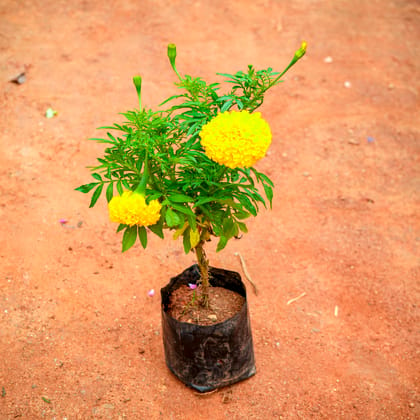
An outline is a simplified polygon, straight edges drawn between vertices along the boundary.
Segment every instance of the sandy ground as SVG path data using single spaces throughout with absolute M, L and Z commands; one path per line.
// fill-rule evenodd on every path
M 413 0 L 313 0 L 171 1 L 3 0 L 0 4 L 0 217 L 0 419 L 415 419 L 420 417 L 419 376 L 419 247 L 420 242 L 419 197 L 420 177 L 419 74 L 420 4 Z M 73 190 L 91 179 L 86 166 L 94 164 L 103 147 L 86 139 L 97 135 L 96 127 L 118 121 L 118 113 L 138 106 L 132 75 L 143 74 L 143 104 L 152 108 L 175 91 L 175 79 L 166 58 L 166 44 L 177 43 L 179 71 L 219 82 L 216 72 L 235 72 L 252 63 L 258 68 L 284 69 L 303 38 L 308 42 L 308 54 L 269 95 L 261 111 L 270 124 L 275 138 L 268 156 L 257 165 L 276 182 L 273 211 L 264 211 L 249 224 L 249 234 L 216 255 L 212 246 L 209 252 L 212 265 L 243 272 L 236 252 L 240 252 L 260 293 L 256 296 L 248 289 L 258 375 L 241 383 L 205 396 L 198 395 L 176 380 L 165 366 L 160 328 L 160 297 L 149 297 L 147 291 L 159 288 L 193 262 L 193 255 L 184 256 L 180 241 L 154 239 L 146 252 L 138 245 L 122 256 L 121 239 L 108 219 L 105 198 L 93 209 L 88 209 L 89 197 Z M 27 78 L 21 86 L 8 81 L 25 69 Z M 58 116 L 47 120 L 44 112 L 50 107 L 58 111 Z

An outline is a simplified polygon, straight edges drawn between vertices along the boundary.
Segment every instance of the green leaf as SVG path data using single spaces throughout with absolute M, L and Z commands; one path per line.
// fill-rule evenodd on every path
M 224 112 L 229 109 L 232 105 L 232 100 L 228 100 L 230 101 L 225 102 L 221 108 L 221 112 Z
M 271 187 L 266 184 L 263 184 L 264 190 L 268 200 L 269 200 L 270 206 L 271 209 L 272 207 L 273 191 Z
M 106 198 L 108 203 L 110 202 L 113 197 L 113 184 L 114 183 L 110 182 L 106 190 Z
M 241 222 L 236 222 L 237 224 L 238 227 L 239 225 L 239 229 L 244 233 L 248 233 L 248 230 L 246 224 Z
M 173 194 L 168 197 L 171 202 L 180 203 L 192 202 L 193 200 L 193 198 L 183 194 Z
M 194 212 L 188 207 L 183 206 L 174 204 L 173 203 L 172 207 L 182 213 L 187 215 L 194 216 L 195 216 Z
M 203 204 L 205 204 L 214 201 L 216 202 L 220 200 L 219 199 L 218 197 L 211 196 L 213 197 L 204 197 L 201 199 L 197 200 L 194 206 L 197 207 Z
M 163 219 L 160 219 L 157 223 L 153 225 L 148 227 L 152 232 L 161 238 L 164 239 L 163 226 Z
M 181 94 L 183 95 L 174 95 L 168 98 L 163 102 L 160 104 L 158 105 L 161 106 L 174 99 L 176 99 L 180 97 L 184 97 L 188 96 L 185 94 Z
M 167 223 L 169 227 L 174 227 L 180 224 L 181 223 L 181 219 L 177 213 L 170 209 L 167 209 L 165 217 L 166 223 Z
M 238 107 L 239 110 L 241 110 L 245 107 L 244 106 L 243 102 L 238 99 L 240 98 L 236 98 L 236 103 Z
M 183 238 L 183 245 L 185 254 L 187 254 L 189 253 L 191 249 L 190 234 L 190 228 L 188 228 L 184 231 Z
M 119 182 L 118 180 L 117 185 L 117 190 L 120 196 L 121 195 L 123 194 L 123 188 L 120 180 Z
M 240 220 L 242 220 L 250 217 L 250 213 L 243 211 L 238 211 L 235 213 L 235 217 Z
M 107 132 L 107 136 L 115 143 L 117 143 L 117 140 L 116 139 L 111 133 Z
M 126 251 L 132 247 L 136 241 L 137 237 L 137 227 L 136 225 L 131 227 L 127 227 L 124 233 L 122 243 L 122 252 Z
M 216 252 L 218 252 L 223 249 L 224 249 L 227 244 L 228 240 L 225 236 L 221 236 L 216 249 Z
M 147 231 L 144 226 L 139 226 L 138 229 L 138 234 L 140 241 L 141 244 L 144 249 L 146 249 L 147 245 Z
M 112 142 L 112 141 L 101 138 L 90 138 L 87 140 L 95 141 L 99 143 L 103 143 L 114 144 L 114 142 Z
M 271 179 L 264 174 L 259 172 L 254 168 L 250 168 L 256 177 L 259 181 L 264 181 L 272 187 L 274 187 L 274 184 Z
M 147 198 L 147 202 L 149 203 L 153 200 L 158 199 L 164 195 L 162 193 L 158 191 L 153 191 Z M 161 204 L 163 204 L 162 202 Z
M 224 236 L 226 236 L 228 238 L 232 238 L 230 237 L 234 236 L 234 222 L 231 217 L 227 218 L 223 221 L 223 226 Z
M 111 168 L 112 167 L 108 166 L 107 171 L 108 172 L 104 175 L 105 177 L 106 178 L 110 180 L 111 180 Z
M 102 192 L 104 184 L 100 184 L 96 189 L 93 194 L 91 200 L 89 207 L 92 208 L 96 203 Z
M 188 221 L 189 224 L 193 230 L 195 230 L 197 229 L 196 222 L 196 217 L 195 213 L 193 216 L 187 214 L 186 217 Z
M 96 173 L 92 173 L 92 177 L 99 181 L 102 181 L 102 178 L 100 174 Z
M 99 183 L 95 182 L 93 183 L 85 184 L 76 188 L 75 189 L 75 190 L 83 193 L 87 193 L 93 189 Z
M 253 204 L 251 202 L 248 197 L 244 194 L 241 194 L 237 196 L 238 199 L 245 208 L 254 216 L 258 215 L 257 214 L 257 210 Z
M 117 124 L 114 125 L 116 126 L 101 126 L 97 128 L 98 130 L 105 129 L 109 129 L 113 130 L 117 127 L 118 128 Z
M 117 233 L 126 228 L 127 228 L 127 225 L 123 224 L 119 224 L 119 225 L 116 232 L 117 232 Z

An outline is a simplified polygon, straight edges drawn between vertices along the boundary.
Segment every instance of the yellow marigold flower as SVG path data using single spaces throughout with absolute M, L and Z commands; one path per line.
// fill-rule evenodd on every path
M 160 216 L 161 205 L 158 200 L 153 200 L 147 205 L 143 195 L 130 191 L 124 191 L 121 196 L 114 196 L 108 204 L 110 221 L 131 226 L 137 225 L 140 226 L 147 226 L 155 224 L 159 220 Z
M 209 122 L 203 126 L 200 135 L 201 139 L 201 143 L 205 150 L 206 155 L 217 163 L 225 165 L 233 169 L 239 167 L 251 167 L 260 159 L 265 156 L 267 150 L 271 143 L 272 136 L 270 128 L 268 124 L 261 116 L 258 112 L 252 114 L 247 111 L 232 111 L 219 114 Z

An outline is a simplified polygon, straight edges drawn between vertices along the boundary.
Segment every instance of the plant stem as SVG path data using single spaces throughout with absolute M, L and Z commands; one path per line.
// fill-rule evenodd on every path
M 209 262 L 206 256 L 203 245 L 205 243 L 202 239 L 195 248 L 196 255 L 201 277 L 201 303 L 204 307 L 208 308 L 209 304 L 209 286 L 210 288 L 209 279 Z

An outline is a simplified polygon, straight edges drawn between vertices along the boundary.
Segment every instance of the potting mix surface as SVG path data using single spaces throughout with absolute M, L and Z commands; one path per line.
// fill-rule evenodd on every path
M 171 303 L 169 307 L 168 314 L 179 321 L 201 325 L 211 325 L 222 322 L 236 315 L 242 307 L 245 301 L 243 297 L 237 293 L 221 287 L 211 287 L 209 290 L 209 305 L 204 305 L 202 301 L 202 293 L 201 286 L 193 290 L 187 286 L 182 286 L 173 291 L 170 298 Z
M 420 7 L 417 0 L 338 1 L 320 0 L 163 1 L 3 0 L 0 5 L 0 192 L 0 419 L 391 419 L 420 419 L 419 247 L 420 243 L 419 172 L 420 132 L 419 121 Z M 256 166 L 276 183 L 273 210 L 264 210 L 248 223 L 249 233 L 239 240 L 232 240 L 220 254 L 215 252 L 216 242 L 208 245 L 210 265 L 239 272 L 246 283 L 257 370 L 252 379 L 201 396 L 180 383 L 166 367 L 162 347 L 159 291 L 170 279 L 194 263 L 194 254 L 184 255 L 181 239 L 150 237 L 146 252 L 139 243 L 121 255 L 121 236 L 109 220 L 105 198 L 93 209 L 88 208 L 91 197 L 73 190 L 91 179 L 87 166 L 94 165 L 104 146 L 86 139 L 104 134 L 94 128 L 123 120 L 118 113 L 138 107 L 132 76 L 143 75 L 143 105 L 155 108 L 164 98 L 177 93 L 176 78 L 166 58 L 166 45 L 171 42 L 178 46 L 177 70 L 216 83 L 224 79 L 215 72 L 234 73 L 252 63 L 258 69 L 284 70 L 303 39 L 309 44 L 306 56 L 284 77 L 284 83 L 269 91 L 260 111 L 271 126 L 274 139 L 267 155 Z M 255 295 L 245 269 L 258 290 Z

